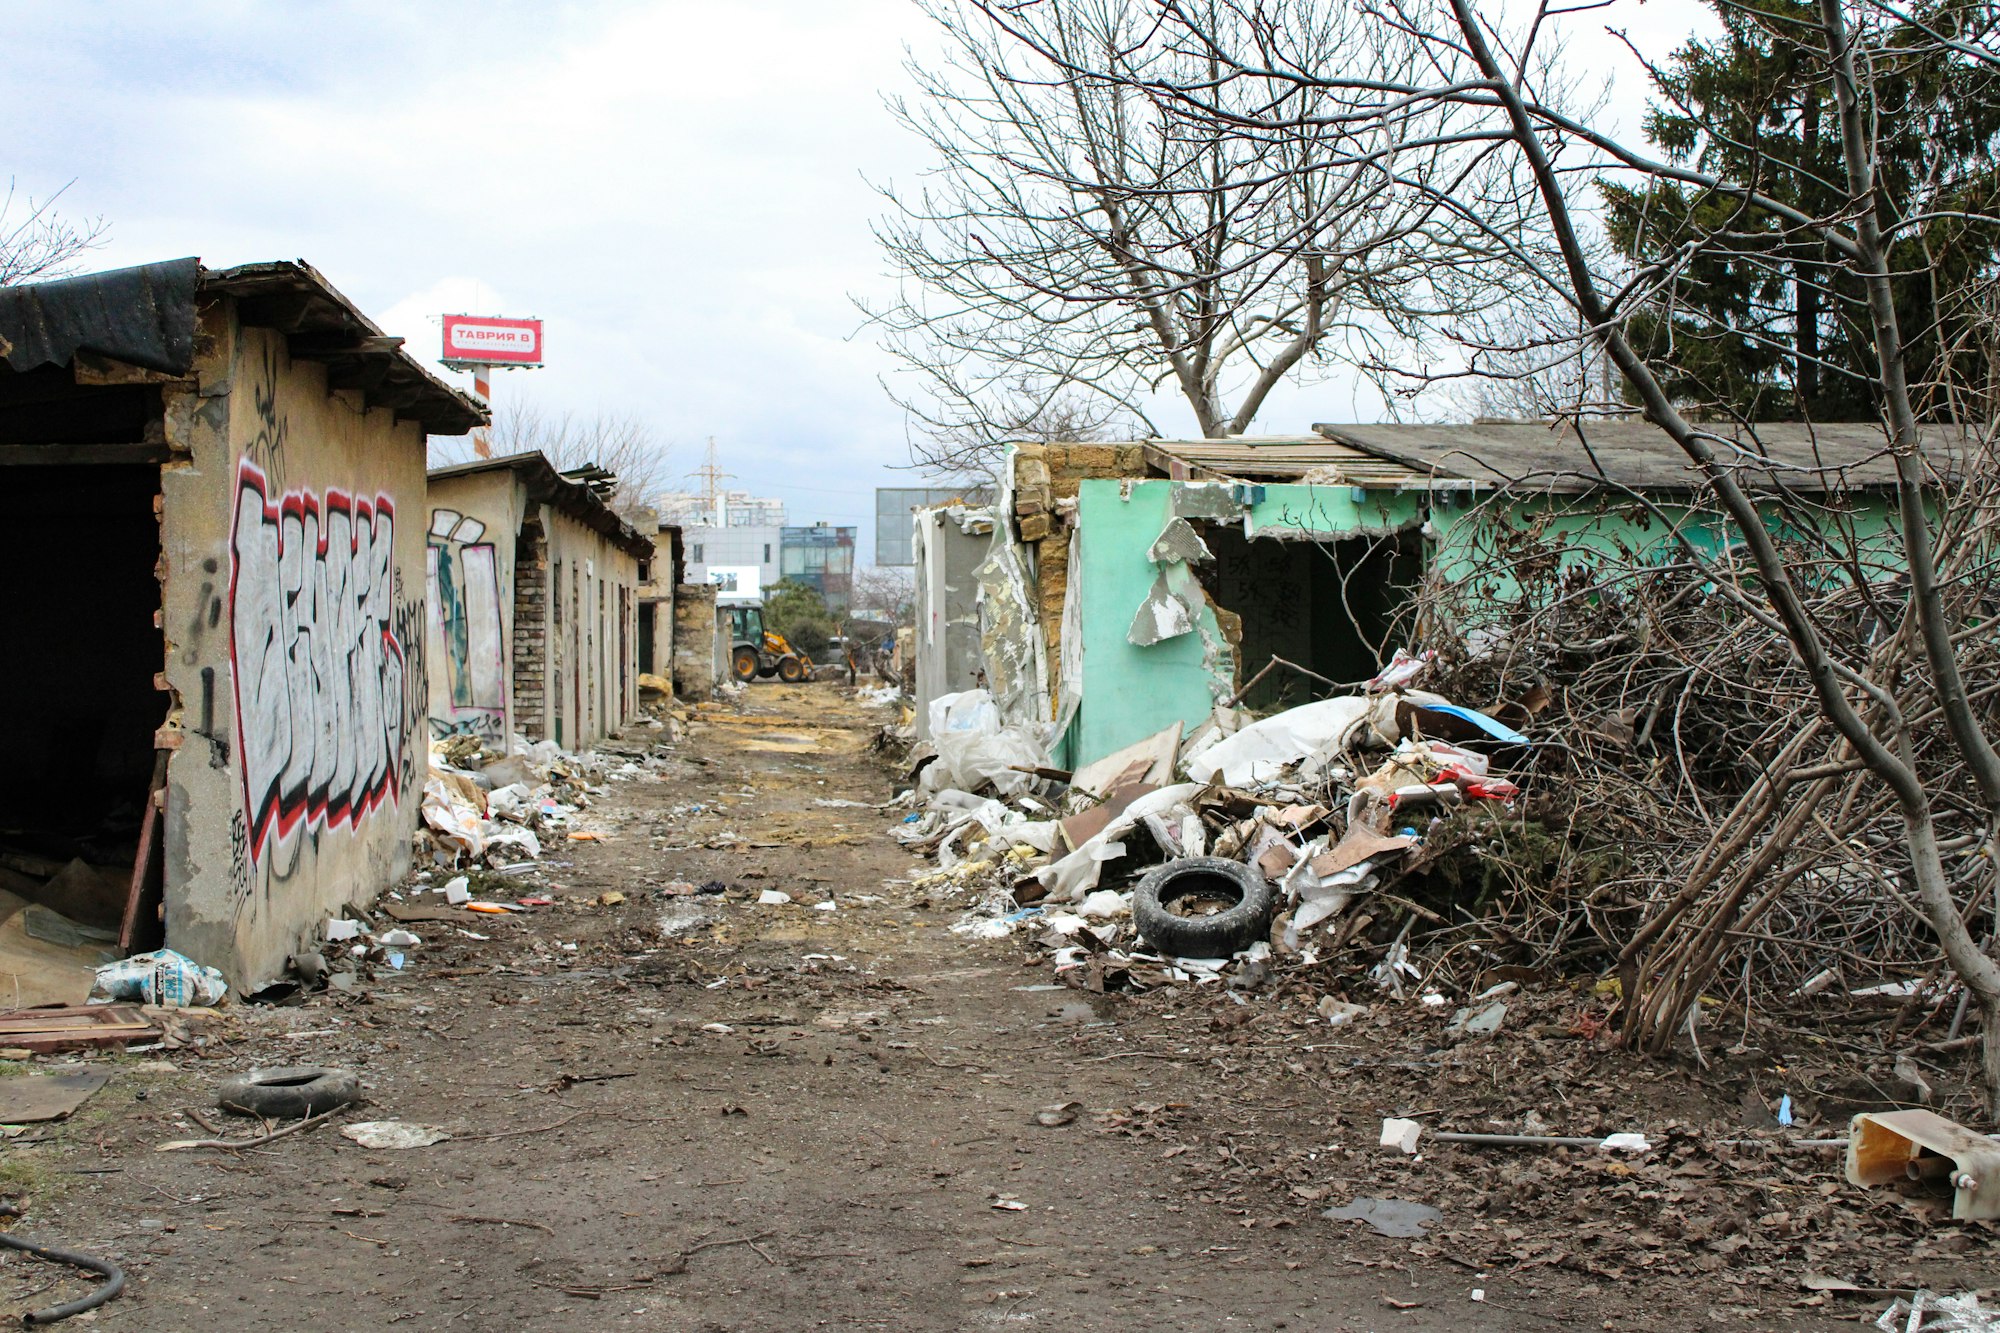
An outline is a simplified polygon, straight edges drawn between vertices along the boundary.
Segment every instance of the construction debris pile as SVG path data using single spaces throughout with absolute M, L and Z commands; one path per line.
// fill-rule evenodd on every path
M 991 938 L 1026 932 L 1051 953 L 1058 975 L 1094 990 L 1223 977 L 1251 985 L 1274 957 L 1310 964 L 1356 953 L 1372 983 L 1398 998 L 1435 989 L 1448 973 L 1462 991 L 1496 965 L 1545 963 L 1531 938 L 1509 936 L 1502 925 L 1521 905 L 1510 892 L 1462 894 L 1494 842 L 1538 836 L 1520 812 L 1521 791 L 1506 775 L 1526 763 L 1532 742 L 1507 721 L 1417 688 L 1430 658 L 1402 654 L 1360 693 L 1317 701 L 1258 720 L 1224 707 L 1191 735 L 1176 726 L 1069 774 L 1052 768 L 1027 730 L 1002 725 L 991 699 L 979 690 L 941 697 L 931 704 L 932 749 L 917 762 L 916 810 L 894 831 L 899 841 L 938 862 L 917 884 L 968 901 L 959 932 Z M 1477 931 L 1436 929 L 1461 924 L 1423 903 L 1441 884 Z M 1418 959 L 1412 931 L 1429 926 L 1430 956 Z
M 530 742 L 517 735 L 513 754 L 499 753 L 469 734 L 434 740 L 422 806 L 423 828 L 420 832 L 430 863 L 441 870 L 482 866 L 499 869 L 539 859 L 548 839 L 591 835 L 578 819 L 609 782 L 627 780 L 664 769 L 667 759 L 645 747 L 626 746 L 580 755 L 564 751 L 553 741 Z

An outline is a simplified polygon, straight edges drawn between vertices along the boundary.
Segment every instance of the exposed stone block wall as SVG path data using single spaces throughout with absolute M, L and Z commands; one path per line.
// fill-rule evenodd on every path
M 1137 444 L 1071 444 L 1023 444 L 1015 453 L 1015 519 L 1021 540 L 1035 548 L 1039 621 L 1046 646 L 1052 710 L 1059 713 L 1060 645 L 1062 612 L 1067 590 L 1069 549 L 1080 482 L 1087 479 L 1140 479 L 1148 475 L 1144 446 Z
M 531 742 L 548 738 L 547 680 L 549 611 L 549 570 L 546 537 L 539 521 L 532 518 L 523 524 L 516 548 L 512 656 L 512 680 L 516 725 Z

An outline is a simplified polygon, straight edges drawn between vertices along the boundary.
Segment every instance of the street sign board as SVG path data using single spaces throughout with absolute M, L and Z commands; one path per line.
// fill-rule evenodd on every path
M 443 318 L 444 362 L 453 365 L 491 365 L 540 366 L 543 361 L 543 325 L 541 320 L 445 314 Z

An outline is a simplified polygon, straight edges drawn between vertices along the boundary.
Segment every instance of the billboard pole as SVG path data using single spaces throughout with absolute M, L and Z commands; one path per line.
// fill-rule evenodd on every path
M 537 368 L 543 364 L 543 325 L 542 320 L 446 314 L 442 317 L 444 352 L 441 363 L 454 371 L 470 371 L 473 376 L 473 394 L 490 415 L 492 400 L 491 378 L 494 368 Z M 473 432 L 473 450 L 480 459 L 493 457 L 491 431 L 489 426 Z
M 492 396 L 490 379 L 492 367 L 485 364 L 479 364 L 472 367 L 474 396 L 491 412 Z M 483 459 L 493 458 L 490 426 L 483 426 L 473 433 L 473 448 L 476 456 Z

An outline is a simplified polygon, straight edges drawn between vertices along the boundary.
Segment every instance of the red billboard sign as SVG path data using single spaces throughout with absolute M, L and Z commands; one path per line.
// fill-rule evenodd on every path
M 543 326 L 541 320 L 445 314 L 443 318 L 443 361 L 449 364 L 540 365 L 543 360 Z

